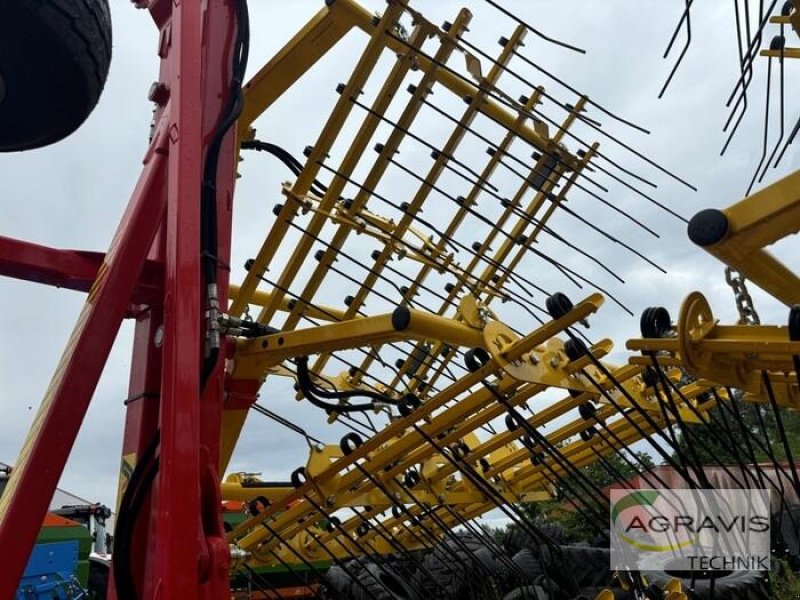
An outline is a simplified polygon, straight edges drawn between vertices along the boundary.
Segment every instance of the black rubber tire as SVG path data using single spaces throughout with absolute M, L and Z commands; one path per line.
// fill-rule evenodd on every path
M 509 555 L 514 555 L 523 548 L 530 548 L 535 549 L 539 546 L 539 542 L 533 538 L 524 530 L 518 527 L 512 526 L 508 530 L 503 539 L 503 545 Z M 563 528 L 556 523 L 534 523 L 533 526 L 537 529 L 553 543 L 559 545 L 565 543 L 566 537 Z
M 89 565 L 89 572 L 87 585 L 88 597 L 89 600 L 106 600 L 109 576 L 109 566 L 98 562 L 94 560 L 90 560 Z
M 82 124 L 98 102 L 107 77 L 111 56 L 111 20 L 107 0 L 5 0 L 0 3 L 0 151 L 17 151 L 41 147 L 63 139 Z
M 495 557 L 475 536 L 460 536 L 459 543 L 451 539 L 443 542 L 426 556 L 415 579 L 414 588 L 422 598 L 429 599 L 473 598 L 478 599 L 499 598 L 498 590 L 500 582 L 496 579 L 498 575 L 496 567 Z
M 415 600 L 419 597 L 411 587 L 405 583 L 402 577 L 389 568 L 373 563 L 367 563 L 358 573 L 359 584 L 353 585 L 351 589 L 354 598 L 361 600 Z
M 530 584 L 545 574 L 546 566 L 545 561 L 540 553 L 536 552 L 529 548 L 523 548 L 513 556 L 512 560 L 519 570 L 523 579 L 523 583 Z
M 361 570 L 369 561 L 366 557 L 359 557 L 359 558 L 345 562 L 344 567 L 337 565 L 332 565 L 325 574 L 325 585 L 326 593 L 323 597 L 337 600 L 350 600 L 355 592 L 355 588 L 361 588 L 356 582 Z
M 606 548 L 599 548 L 586 545 L 568 545 L 560 547 L 560 555 L 564 563 L 581 588 L 586 587 L 603 587 L 611 585 L 613 576 L 610 566 L 610 551 Z
M 514 589 L 503 597 L 503 600 L 552 600 L 552 596 L 541 587 L 537 585 L 527 585 Z

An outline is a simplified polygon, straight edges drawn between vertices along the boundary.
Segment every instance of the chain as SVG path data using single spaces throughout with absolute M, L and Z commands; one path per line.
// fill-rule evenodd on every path
M 752 299 L 747 289 L 745 278 L 737 271 L 730 267 L 726 267 L 725 272 L 725 278 L 728 285 L 732 288 L 733 292 L 739 314 L 739 324 L 756 325 L 760 325 L 760 318 L 754 307 Z

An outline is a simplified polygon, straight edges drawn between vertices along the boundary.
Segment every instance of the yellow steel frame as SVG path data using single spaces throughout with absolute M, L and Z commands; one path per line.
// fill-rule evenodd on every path
M 651 358 L 646 354 L 657 353 L 657 361 L 664 366 L 681 366 L 696 378 L 713 385 L 734 387 L 747 392 L 749 401 L 766 402 L 769 396 L 762 373 L 766 373 L 772 391 L 778 404 L 787 408 L 800 409 L 800 395 L 792 356 L 800 356 L 800 342 L 790 341 L 787 327 L 762 325 L 719 325 L 705 297 L 698 292 L 693 292 L 685 300 L 674 328 L 674 337 L 628 340 L 627 347 L 631 350 L 642 352 L 645 356 L 631 358 L 632 364 L 651 365 Z
M 272 506 L 236 529 L 230 536 L 254 563 L 280 560 L 298 562 L 297 554 L 309 560 L 321 560 L 328 551 L 341 558 L 357 549 L 347 536 L 353 534 L 363 520 L 356 517 L 343 522 L 341 531 L 323 532 L 315 524 L 324 517 L 314 507 L 320 504 L 330 513 L 347 506 L 361 506 L 376 514 L 396 504 L 445 503 L 465 519 L 477 517 L 496 505 L 470 479 L 459 476 L 458 469 L 425 440 L 433 437 L 445 448 L 463 440 L 471 448 L 466 459 L 477 470 L 482 459 L 489 462 L 483 476 L 507 502 L 536 501 L 549 498 L 549 483 L 546 466 L 529 464 L 529 452 L 516 443 L 523 430 L 500 433 L 481 443 L 474 431 L 507 410 L 488 390 L 472 386 L 495 372 L 498 391 L 508 396 L 510 404 L 520 406 L 548 388 L 548 383 L 524 381 L 511 376 L 502 366 L 519 360 L 566 328 L 588 316 L 599 308 L 603 298 L 593 294 L 560 319 L 547 323 L 527 336 L 502 347 L 491 345 L 492 362 L 427 400 L 414 414 L 396 421 L 346 457 L 337 446 L 313 448 L 306 467 L 307 481 L 301 488 L 259 487 L 257 482 L 235 474 L 222 483 L 223 499 L 249 500 L 261 494 L 273 502 Z M 610 406 L 602 406 L 596 414 L 613 433 L 613 441 L 569 441 L 591 424 L 577 418 L 546 435 L 549 443 L 563 445 L 563 456 L 576 468 L 592 463 L 600 455 L 610 454 L 638 440 L 642 435 Z M 597 375 L 599 384 L 610 391 L 622 380 L 640 406 L 650 406 L 654 402 L 640 378 L 641 369 L 631 366 L 613 370 L 613 380 Z M 527 421 L 535 428 L 546 426 L 587 400 L 600 397 L 598 390 L 571 396 L 541 410 Z M 397 477 L 416 464 L 423 479 L 410 497 L 397 482 Z M 420 545 L 398 525 L 405 517 L 392 518 L 383 522 L 401 544 L 412 550 Z M 307 350 L 307 331 L 295 337 L 285 337 L 283 345 L 277 347 L 282 356 Z M 379 553 L 394 550 L 373 531 L 362 537 Z M 254 526 L 266 519 L 281 539 L 291 540 L 291 549 L 284 547 L 265 529 Z M 589 349 L 599 359 L 611 349 L 606 341 Z M 639 413 L 631 419 L 649 434 L 654 430 Z M 572 372 L 589 367 L 589 357 L 582 357 L 572 363 Z M 545 462 L 555 474 L 564 474 L 564 467 L 549 457 Z M 377 327 L 368 333 L 383 341 L 386 328 Z M 367 479 L 361 470 L 352 468 L 355 461 L 363 463 L 371 476 Z M 662 426 L 664 422 L 660 412 L 653 410 L 651 420 Z M 444 522 L 455 525 L 454 516 L 443 515 Z M 271 360 L 257 363 L 265 369 L 271 368 Z M 341 345 L 349 343 L 345 335 L 336 337 Z M 547 361 L 552 372 L 563 367 Z M 437 325 L 442 318 L 427 316 Z M 277 350 L 260 349 L 259 355 Z M 698 409 L 707 410 L 708 402 Z M 336 324 L 352 327 L 354 323 Z
M 800 230 L 800 171 L 796 171 L 722 211 L 724 231 L 719 240 L 704 246 L 705 250 L 726 264 L 734 268 L 747 278 L 788 306 L 800 303 L 800 278 L 767 251 L 766 247 Z
M 498 393 L 513 407 L 537 406 L 527 425 L 547 429 L 546 441 L 559 447 L 572 468 L 585 466 L 669 425 L 653 390 L 644 383 L 641 365 L 616 366 L 602 362 L 610 377 L 594 365 L 611 351 L 611 342 L 603 339 L 587 350 L 592 354 L 570 361 L 559 335 L 598 310 L 604 298 L 594 293 L 562 316 L 521 337 L 496 317 L 489 304 L 504 297 L 504 286 L 598 152 L 597 143 L 577 157 L 562 142 L 588 101 L 580 96 L 554 133 L 533 114 L 545 94 L 541 86 L 516 102 L 499 89 L 499 79 L 526 36 L 523 25 L 516 28 L 485 76 L 479 61 L 458 44 L 473 15 L 462 9 L 445 32 L 400 0 L 389 0 L 384 15 L 375 17 L 352 0 L 335 0 L 319 12 L 244 88 L 244 108 L 237 131 L 241 141 L 255 137 L 254 121 L 349 32 L 357 28 L 369 36 L 366 44 L 295 181 L 282 187 L 284 201 L 242 284 L 231 287 L 229 313 L 238 318 L 257 306 L 259 323 L 270 324 L 282 313 L 280 332 L 237 342 L 229 349 L 227 373 L 232 386 L 252 394 L 269 375 L 294 376 L 285 362 L 300 356 L 317 355 L 311 370 L 316 382 L 343 390 L 366 389 L 364 378 L 384 344 L 408 343 L 411 357 L 419 353 L 442 358 L 412 366 L 407 359 L 382 392 L 395 398 L 410 392 L 424 401 L 411 415 L 397 418 L 346 457 L 337 445 L 311 447 L 303 486 L 268 485 L 249 474 L 231 473 L 221 484 L 222 499 L 248 501 L 262 495 L 272 504 L 228 535 L 242 559 L 254 564 L 298 563 L 298 555 L 313 562 L 360 552 L 353 537 L 364 518 L 375 518 L 391 506 L 410 505 L 406 514 L 381 520 L 397 541 L 409 550 L 421 544 L 403 525 L 408 516 L 422 514 L 422 504 L 445 505 L 453 512 L 441 516 L 446 528 L 483 514 L 496 505 L 464 472 L 474 468 L 501 498 L 510 503 L 539 501 L 551 498 L 551 472 L 568 476 L 564 466 L 551 457 L 532 465 L 529 450 L 521 443 L 523 428 L 480 438 L 475 431 L 508 412 Z M 452 116 L 453 129 L 397 219 L 386 218 L 367 205 L 436 86 L 468 101 L 461 114 Z M 413 224 L 453 160 L 469 128 L 482 116 L 507 129 L 437 240 L 426 235 Z M 528 143 L 540 153 L 467 264 L 458 264 L 447 245 L 486 190 L 485 185 L 517 139 Z M 364 308 L 382 271 L 394 257 L 415 259 L 422 267 L 404 291 L 404 303 L 420 291 L 434 274 L 448 274 L 456 279 L 438 310 L 427 312 L 401 307 L 389 314 L 365 317 Z M 351 234 L 363 234 L 383 246 L 345 310 L 312 301 Z M 389 108 L 412 69 L 422 74 L 351 199 L 342 198 Z M 353 108 L 384 53 L 397 55 L 335 169 L 327 158 L 349 119 L 357 118 Z M 492 359 L 481 368 L 439 388 L 449 361 L 458 347 L 487 349 Z M 239 401 L 225 409 L 221 464 L 225 470 L 248 412 Z M 678 406 L 680 419 L 697 422 L 712 405 L 703 380 L 681 387 L 682 395 L 694 406 Z M 370 348 L 359 367 L 335 376 L 321 375 L 336 350 Z M 589 400 L 600 403 L 595 417 L 613 434 L 586 441 L 577 437 L 594 422 L 572 416 Z M 326 515 L 345 507 L 362 507 L 362 518 L 347 519 L 340 530 L 325 531 L 317 525 Z M 296 283 L 319 234 L 334 228 L 306 284 Z M 293 226 L 303 230 L 286 263 L 275 270 L 278 253 Z M 470 449 L 460 466 L 453 465 L 429 439 L 444 449 L 465 443 Z M 473 82 L 456 74 L 447 64 L 454 52 L 464 53 Z M 376 552 L 389 553 L 395 549 L 371 530 L 362 537 Z M 412 466 L 422 475 L 410 495 L 397 481 Z M 396 24 L 405 11 L 413 16 L 413 31 L 403 40 Z M 324 168 L 332 174 L 325 193 L 312 192 L 313 183 Z M 257 285 L 269 268 L 275 271 L 276 286 L 267 292 Z M 551 389 L 571 392 L 556 402 L 545 402 L 540 395 Z M 304 317 L 323 323 L 312 328 L 297 328 Z M 438 45 L 433 52 L 422 48 L 431 38 Z M 492 377 L 495 393 L 480 384 Z M 637 409 L 620 415 L 615 406 Z

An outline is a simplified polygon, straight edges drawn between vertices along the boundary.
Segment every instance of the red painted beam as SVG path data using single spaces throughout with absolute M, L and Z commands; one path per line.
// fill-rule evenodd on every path
M 161 154 L 153 153 L 145 166 L 99 275 L 92 287 L 30 430 L 0 502 L 0 563 L 4 566 L 0 580 L 0 599 L 13 597 L 29 557 L 48 507 L 87 410 L 102 371 L 128 307 L 139 276 L 164 214 L 163 182 L 165 162 Z M 159 132 L 154 146 L 164 142 L 164 132 Z
M 89 292 L 105 256 L 102 252 L 58 249 L 0 235 L 0 275 L 76 291 Z M 163 266 L 155 261 L 146 261 L 136 289 L 131 300 L 134 304 L 147 304 L 160 302 L 163 292 Z

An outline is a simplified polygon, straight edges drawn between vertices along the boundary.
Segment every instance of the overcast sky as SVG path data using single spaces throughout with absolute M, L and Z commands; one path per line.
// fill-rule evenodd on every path
M 655 99 L 672 63 L 660 57 L 682 9 L 664 2 L 586 1 L 561 2 L 500 0 L 504 5 L 549 35 L 588 49 L 586 56 L 558 48 L 529 34 L 522 53 L 617 113 L 653 131 L 649 137 L 613 122 L 595 110 L 587 114 L 603 122 L 603 128 L 700 188 L 696 193 L 583 127 L 580 137 L 601 141 L 601 151 L 659 186 L 647 193 L 688 218 L 702 208 L 726 206 L 742 198 L 761 154 L 766 59 L 758 59 L 749 112 L 725 158 L 718 155 L 724 140 L 725 100 L 737 77 L 736 40 L 731 2 L 698 3 L 692 14 L 694 42 L 664 99 Z M 114 54 L 109 79 L 97 109 L 78 133 L 53 147 L 0 157 L 0 176 L 5 190 L 0 209 L 0 234 L 58 247 L 105 250 L 136 180 L 147 141 L 152 110 L 145 95 L 157 75 L 156 32 L 148 15 L 125 0 L 110 0 L 114 25 Z M 570 206 L 668 269 L 667 276 L 561 213 L 551 222 L 554 229 L 579 244 L 619 273 L 627 284 L 621 286 L 578 255 L 543 238 L 539 248 L 610 288 L 637 316 L 630 317 L 610 301 L 593 321 L 592 338 L 611 337 L 616 342 L 615 361 L 625 361 L 624 340 L 638 335 L 638 315 L 647 305 L 665 305 L 676 315 L 682 298 L 696 288 L 709 295 L 714 311 L 727 323 L 736 319 L 732 294 L 724 282 L 722 266 L 688 242 L 683 224 L 607 178 L 609 200 L 659 232 L 661 238 L 653 238 L 579 191 L 571 194 Z M 13 463 L 84 299 L 82 294 L 0 278 L 1 344 L 0 349 L 0 461 Z M 114 506 L 130 355 L 132 325 L 124 324 L 60 485 L 83 497 Z M 314 141 L 336 99 L 335 85 L 347 78 L 367 38 L 355 31 L 256 123 L 260 139 L 278 143 L 297 156 Z M 279 185 L 291 174 L 268 156 L 246 155 L 238 184 L 235 214 L 233 281 L 242 280 L 244 259 L 254 255 L 273 220 L 271 207 L 282 200 Z M 281 478 L 306 461 L 303 440 L 256 415 L 249 421 L 231 469 L 263 472 L 266 477 Z M 251 74 L 322 6 L 322 1 L 251 0 Z M 468 40 L 496 56 L 498 37 L 512 33 L 514 24 L 481 0 L 448 2 L 427 0 L 412 3 L 435 23 L 452 20 L 463 3 L 474 12 Z M 327 441 L 337 441 L 341 431 L 325 428 L 324 415 L 293 399 L 290 382 L 271 380 L 262 392 L 262 403 L 293 418 Z M 527 259 L 519 273 L 549 289 L 562 289 L 577 299 L 593 290 L 578 290 L 545 263 Z M 574 96 L 515 58 L 510 67 L 561 101 L 574 102 Z M 764 322 L 785 323 L 787 309 L 753 288 L 755 302 Z M 414 130 L 432 140 L 449 134 L 445 122 L 424 111 Z M 382 189 L 399 202 L 409 200 L 414 189 L 393 174 Z M 464 144 L 457 155 L 477 169 L 485 159 L 485 143 Z M 397 159 L 415 168 L 430 166 L 428 155 L 405 143 Z M 511 306 L 497 305 L 500 318 L 529 331 L 536 325 Z M 798 151 L 790 147 L 780 168 L 768 170 L 765 184 L 798 167 Z M 794 268 L 798 249 L 795 240 L 782 242 L 776 250 Z M 797 66 L 787 62 L 787 98 L 797 98 Z M 531 89 L 507 74 L 500 82 L 514 97 Z M 439 89 L 431 99 L 442 107 L 464 107 Z M 770 145 L 777 137 L 777 87 L 774 83 Z M 794 125 L 796 104 L 787 102 L 787 129 Z M 506 173 L 494 183 L 513 191 L 514 183 Z M 382 10 L 381 1 L 364 0 L 370 10 Z M 563 117 L 553 106 L 544 106 L 547 115 Z M 388 52 L 378 71 L 385 72 L 390 63 Z M 381 84 L 377 79 L 364 91 L 367 95 Z M 778 28 L 770 26 L 767 41 Z

